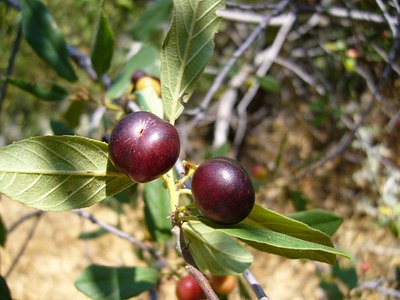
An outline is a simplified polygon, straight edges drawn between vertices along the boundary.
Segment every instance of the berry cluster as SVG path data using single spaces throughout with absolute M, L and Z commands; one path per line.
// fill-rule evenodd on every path
M 109 151 L 111 160 L 115 166 L 127 174 L 133 181 L 143 183 L 156 179 L 170 170 L 178 160 L 180 149 L 180 142 L 178 132 L 174 126 L 149 112 L 139 111 L 125 116 L 115 127 L 111 134 L 109 142 Z M 225 157 L 214 157 L 200 164 L 194 172 L 192 180 L 192 194 L 199 210 L 205 217 L 217 223 L 224 224 L 234 224 L 240 222 L 250 214 L 255 202 L 255 193 L 249 176 L 236 160 Z

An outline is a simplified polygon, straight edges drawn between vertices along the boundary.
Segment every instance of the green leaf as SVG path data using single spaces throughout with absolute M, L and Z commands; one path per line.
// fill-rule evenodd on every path
M 78 238 L 81 240 L 88 240 L 100 237 L 110 232 L 102 228 L 99 228 L 99 229 L 89 232 L 84 232 L 79 234 Z
M 243 223 L 274 231 L 304 240 L 320 244 L 331 247 L 333 245 L 328 235 L 301 222 L 285 216 L 256 204 L 253 209 L 249 216 L 243 221 Z
M 112 267 L 97 265 L 90 265 L 79 275 L 75 282 L 76 288 L 84 294 L 92 299 L 100 300 L 104 299 L 111 300 L 117 300 L 130 298 L 138 295 L 154 287 L 159 280 L 159 273 L 156 269 L 143 267 Z
M 56 120 L 51 119 L 50 122 L 50 126 L 52 130 L 54 135 L 75 135 L 74 130 L 69 127 L 68 125 L 63 122 Z
M 279 83 L 276 79 L 271 76 L 264 76 L 262 77 L 257 77 L 258 81 L 263 89 L 266 91 L 274 93 L 276 93 L 280 92 L 281 88 L 281 87 Z
M 108 147 L 106 143 L 77 136 L 42 136 L 23 140 L 4 147 L 0 148 L 0 192 L 15 200 L 19 201 L 28 206 L 43 210 L 62 211 L 90 206 L 131 186 L 133 182 L 125 175 L 114 167 L 108 158 Z
M 152 4 L 142 13 L 140 17 L 135 24 L 133 31 L 133 37 L 138 40 L 144 41 L 149 39 L 156 30 L 162 29 L 162 27 L 169 18 L 173 7 L 173 0 L 158 0 Z
M 197 264 L 202 271 L 208 269 L 212 274 L 217 275 L 234 274 L 242 272 L 249 267 L 253 260 L 253 256 L 247 251 L 236 241 L 225 234 L 216 230 L 198 221 L 190 221 L 184 223 L 182 227 L 186 243 Z
M 145 88 L 145 89 L 135 92 L 137 102 L 142 110 L 151 112 L 156 115 L 162 119 L 164 114 L 163 111 L 163 104 L 161 98 L 159 98 L 156 92 L 153 88 L 149 87 Z
M 338 229 L 342 223 L 343 219 L 327 211 L 319 209 L 314 209 L 316 210 L 312 210 L 297 212 L 289 215 L 290 219 L 291 218 L 304 223 L 312 227 L 321 231 L 330 236 L 332 236 Z
M 112 32 L 107 18 L 102 8 L 101 10 L 97 26 L 96 36 L 94 42 L 91 53 L 91 60 L 93 67 L 97 74 L 97 78 L 100 79 L 104 73 L 106 73 L 110 66 L 113 54 L 113 50 L 115 42 L 115 40 Z
M 170 28 L 163 43 L 161 53 L 161 72 L 162 94 L 164 105 L 164 111 L 171 124 L 176 120 L 183 110 L 182 102 L 187 102 L 191 95 L 198 80 L 209 61 L 212 55 L 214 46 L 214 36 L 218 29 L 220 21 L 216 14 L 216 10 L 225 7 L 224 0 L 174 0 L 174 13 Z
M 70 128 L 76 128 L 80 123 L 81 117 L 86 107 L 87 101 L 81 100 L 75 100 L 70 103 L 70 104 L 63 116 L 67 124 Z
M 44 4 L 38 0 L 22 0 L 22 28 L 24 37 L 37 54 L 45 61 L 62 77 L 70 81 L 76 81 L 77 79 L 76 75 L 72 66 L 70 63 L 66 43 L 60 31 L 57 27 L 55 22 Z
M 336 261 L 336 255 L 338 255 L 349 258 L 349 255 L 343 251 L 335 249 L 335 248 L 312 242 L 277 232 L 246 224 L 241 223 L 229 228 L 216 227 L 217 230 L 229 235 L 240 239 L 249 245 L 261 251 L 275 254 L 292 259 L 304 258 L 327 263 L 333 265 Z
M 67 98 L 69 94 L 69 92 L 61 86 L 57 84 L 52 84 L 50 89 L 46 89 L 22 80 L 8 78 L 7 81 L 14 86 L 19 88 L 43 100 L 48 101 L 61 101 Z
M 6 281 L 4 277 L 0 275 L 0 299 L 3 300 L 12 300 L 11 293 Z
M 354 267 L 346 268 L 341 268 L 339 264 L 340 263 L 338 263 L 333 266 L 332 271 L 332 275 L 337 278 L 341 280 L 348 288 L 350 290 L 358 286 L 358 278 L 356 269 Z
M 147 70 L 156 64 L 158 54 L 156 49 L 152 47 L 147 46 L 141 48 L 138 53 L 131 57 L 126 63 L 121 74 L 113 83 L 106 93 L 106 97 L 109 99 L 115 99 L 120 97 L 124 94 L 131 83 L 131 77 L 134 72 L 138 70 Z
M 344 299 L 344 295 L 343 294 L 340 290 L 337 284 L 325 281 L 320 282 L 320 286 L 325 292 L 328 300 L 340 300 Z
M 7 230 L 5 226 L 1 217 L 0 215 L 0 246 L 4 247 L 6 242 L 7 236 Z
M 163 186 L 163 182 L 160 178 L 147 183 L 146 183 L 144 187 L 144 202 L 145 206 L 144 208 L 146 223 L 150 233 L 153 239 L 158 242 L 164 242 L 170 239 L 171 233 L 171 222 L 169 218 L 169 193 L 167 189 Z

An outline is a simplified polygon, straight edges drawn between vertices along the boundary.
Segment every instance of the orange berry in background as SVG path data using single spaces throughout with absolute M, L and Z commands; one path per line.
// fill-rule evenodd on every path
M 235 288 L 237 281 L 237 280 L 236 276 L 230 275 L 227 275 L 223 276 L 212 276 L 209 281 L 211 286 L 213 289 L 217 294 L 228 295 Z
M 137 80 L 135 87 L 134 87 L 136 91 L 139 91 L 144 89 L 150 87 L 156 92 L 158 96 L 161 96 L 161 86 L 159 80 L 155 78 L 148 76 L 143 76 Z

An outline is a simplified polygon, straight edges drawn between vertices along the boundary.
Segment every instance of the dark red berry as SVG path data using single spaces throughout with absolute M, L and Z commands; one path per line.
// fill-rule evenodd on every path
M 178 299 L 181 300 L 196 300 L 205 299 L 205 296 L 201 288 L 198 283 L 192 275 L 186 275 L 179 280 L 176 287 L 176 294 Z
M 217 223 L 226 224 L 234 224 L 239 222 L 246 218 L 250 213 L 255 203 L 255 193 L 249 176 L 243 167 L 235 160 L 225 157 L 216 157 L 203 162 L 196 170 L 193 175 L 192 182 L 192 194 L 197 204 L 198 208 L 205 217 Z
M 174 126 L 155 115 L 149 112 L 139 111 L 128 115 L 118 122 L 111 134 L 109 144 L 109 152 L 111 160 L 115 166 L 127 174 L 133 180 L 140 183 L 151 181 L 164 174 L 173 167 L 178 158 L 180 150 L 180 142 L 178 132 Z
M 136 71 L 132 74 L 131 79 L 131 83 L 134 85 L 136 85 L 136 82 L 141 78 L 148 75 L 147 74 L 147 73 L 141 70 L 137 70 L 139 71 Z

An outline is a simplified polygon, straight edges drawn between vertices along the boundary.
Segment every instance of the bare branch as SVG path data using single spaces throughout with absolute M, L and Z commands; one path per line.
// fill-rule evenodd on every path
M 201 113 L 197 114 L 195 121 L 196 122 L 203 117 L 203 112 L 208 106 L 213 97 L 220 87 L 224 81 L 229 72 L 236 62 L 241 55 L 250 47 L 263 31 L 268 27 L 269 23 L 273 16 L 282 12 L 288 5 L 290 1 L 286 0 L 280 2 L 280 3 L 274 11 L 274 12 L 264 18 L 262 22 L 258 25 L 248 37 L 236 51 L 232 55 L 222 70 L 218 74 L 214 81 L 213 85 L 211 86 L 200 105 Z
M 260 284 L 249 269 L 246 269 L 243 273 L 244 278 L 245 278 L 250 285 L 252 289 L 255 293 L 259 300 L 269 300 L 269 298 L 266 294 L 262 288 Z
M 39 214 L 35 215 L 36 218 L 29 231 L 25 240 L 20 249 L 14 258 L 9 268 L 5 273 L 4 278 L 8 278 L 15 268 L 24 253 L 36 230 L 41 216 L 41 214 Z
M 297 17 L 292 13 L 287 15 L 286 23 L 281 27 L 271 47 L 266 50 L 257 57 L 255 61 L 261 61 L 260 65 L 256 73 L 257 76 L 264 76 L 268 71 L 272 65 L 275 59 L 278 55 L 289 32 Z M 239 116 L 239 121 L 234 140 L 232 153 L 233 157 L 237 157 L 239 150 L 240 145 L 241 145 L 246 132 L 247 124 L 247 108 L 248 106 L 254 98 L 260 87 L 260 83 L 254 83 L 249 89 L 238 105 L 237 111 Z
M 73 210 L 72 213 L 84 218 L 97 225 L 101 228 L 119 237 L 128 241 L 133 245 L 139 249 L 143 251 L 147 252 L 153 257 L 158 260 L 161 266 L 164 267 L 170 268 L 168 261 L 163 257 L 161 255 L 158 251 L 151 247 L 143 243 L 125 232 L 122 231 L 97 219 L 91 214 L 83 210 Z

